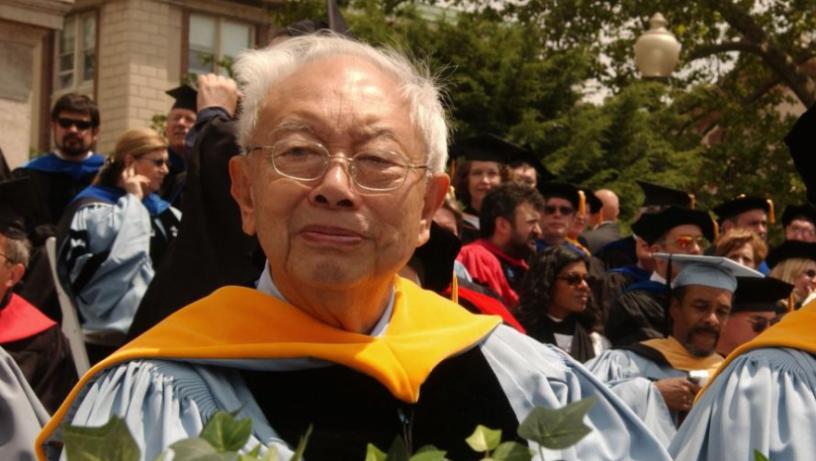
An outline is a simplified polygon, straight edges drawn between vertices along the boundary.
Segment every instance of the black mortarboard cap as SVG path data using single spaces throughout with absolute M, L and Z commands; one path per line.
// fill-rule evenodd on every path
M 421 261 L 423 268 L 423 288 L 440 293 L 447 289 L 452 281 L 454 262 L 461 247 L 461 242 L 455 234 L 432 221 L 429 240 L 423 245 L 415 250 L 414 257 Z
M 785 209 L 782 215 L 782 221 L 784 226 L 788 226 L 794 219 L 804 219 L 813 223 L 816 224 L 816 208 L 809 204 L 803 204 L 801 205 L 788 205 Z
M 653 207 L 651 206 L 661 207 L 674 206 L 695 209 L 695 195 L 687 192 L 643 181 L 638 180 L 637 183 L 642 189 L 644 196 L 643 207 Z
M 755 278 L 749 277 L 737 277 L 737 288 L 732 301 L 732 313 L 739 312 L 771 312 L 779 310 L 779 301 L 783 300 L 787 301 L 793 289 L 793 285 L 772 277 Z
M 714 208 L 713 210 L 719 220 L 722 221 L 731 218 L 748 211 L 758 209 L 764 210 L 768 215 L 769 223 L 773 224 L 775 221 L 775 215 L 773 202 L 769 199 L 753 196 L 740 195 L 741 196 L 723 203 Z
M 348 27 L 338 7 L 336 0 L 326 0 L 327 6 L 327 14 L 330 30 L 340 34 L 346 35 L 349 31 Z
M 508 143 L 514 147 L 508 159 L 509 166 L 514 167 L 524 164 L 531 166 L 537 171 L 537 184 L 541 184 L 545 182 L 553 180 L 556 176 L 551 172 L 542 164 L 541 159 L 536 156 L 531 150 Z
M 197 91 L 187 84 L 183 84 L 175 88 L 166 91 L 166 94 L 172 97 L 175 101 L 171 109 L 181 108 L 190 110 L 197 113 Z
M 816 103 L 799 118 L 784 140 L 788 147 L 796 168 L 807 188 L 807 194 L 808 200 L 812 203 L 816 205 Z
M 603 202 L 596 196 L 594 192 L 588 189 L 583 189 L 585 195 L 587 207 L 590 214 L 595 214 L 601 211 L 603 206 Z
M 0 233 L 8 237 L 17 238 L 26 237 L 36 223 L 42 222 L 42 211 L 33 183 L 27 178 L 17 178 L 0 182 Z
M 498 136 L 491 134 L 483 134 L 467 138 L 456 141 L 450 150 L 453 158 L 463 158 L 467 160 L 486 161 L 491 161 L 508 164 L 528 153 L 525 149 Z
M 539 189 L 545 200 L 554 197 L 561 198 L 569 201 L 578 213 L 584 213 L 586 210 L 586 194 L 571 184 L 560 182 L 547 182 L 539 185 Z
M 766 260 L 767 265 L 772 268 L 783 261 L 796 258 L 816 261 L 816 243 L 791 240 L 787 240 L 780 245 L 770 250 Z
M 654 243 L 673 228 L 682 225 L 688 224 L 697 225 L 703 234 L 709 241 L 713 241 L 716 236 L 714 223 L 709 214 L 704 211 L 675 206 L 671 206 L 655 213 L 644 213 L 640 217 L 632 226 L 632 230 L 634 234 L 646 241 L 650 245 Z

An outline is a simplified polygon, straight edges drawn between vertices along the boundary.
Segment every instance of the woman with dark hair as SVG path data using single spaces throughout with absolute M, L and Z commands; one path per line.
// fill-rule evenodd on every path
M 596 356 L 609 347 L 609 342 L 601 335 L 590 330 L 593 320 L 586 310 L 590 294 L 587 278 L 588 259 L 584 255 L 564 245 L 557 245 L 546 248 L 535 257 L 528 272 L 523 280 L 519 291 L 520 303 L 518 314 L 520 320 L 530 336 L 541 342 L 553 344 L 564 350 L 581 363 Z

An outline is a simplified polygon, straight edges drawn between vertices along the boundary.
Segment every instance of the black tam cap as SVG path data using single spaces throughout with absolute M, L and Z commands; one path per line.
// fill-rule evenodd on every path
M 742 195 L 734 199 L 723 203 L 713 209 L 719 220 L 722 221 L 736 216 L 740 214 L 751 210 L 760 209 L 766 212 L 768 216 L 769 223 L 773 224 L 775 221 L 774 205 L 772 200 L 758 197 Z
M 166 94 L 172 97 L 175 101 L 171 109 L 181 108 L 190 110 L 197 113 L 197 91 L 187 84 L 183 84 L 175 88 L 166 91 Z
M 695 208 L 695 195 L 684 191 L 671 188 L 643 181 L 638 180 L 637 183 L 642 189 L 644 196 L 643 207 L 661 207 L 674 206 L 688 208 L 692 209 Z
M 545 200 L 552 198 L 561 198 L 569 201 L 577 212 L 583 214 L 586 210 L 586 205 L 587 201 L 585 192 L 568 183 L 556 182 L 550 182 L 539 185 L 539 189 Z
M 784 140 L 788 147 L 796 168 L 807 188 L 807 193 L 808 199 L 811 203 L 816 204 L 816 135 L 816 105 L 814 105 L 800 117 L 792 129 Z
M 453 158 L 462 158 L 472 161 L 491 161 L 510 165 L 517 159 L 522 158 L 530 153 L 523 148 L 500 137 L 492 134 L 483 134 L 472 137 L 466 138 L 456 141 L 450 150 Z M 540 161 L 533 161 L 532 166 L 540 163 Z
M 422 246 L 415 249 L 414 258 L 420 261 L 422 265 L 422 280 L 423 287 L 436 292 L 442 292 L 447 289 L 452 280 L 454 263 L 461 247 L 461 242 L 456 235 L 432 221 L 429 240 Z
M 603 206 L 603 202 L 596 196 L 594 192 L 588 189 L 583 189 L 585 195 L 587 207 L 590 214 L 595 214 L 600 212 Z
M 535 154 L 527 148 L 523 148 L 516 146 L 519 150 L 509 156 L 508 163 L 510 167 L 516 167 L 522 165 L 528 165 L 536 170 L 537 176 L 537 184 L 539 185 L 545 182 L 553 180 L 556 176 L 546 168 Z
M 716 237 L 714 223 L 711 217 L 707 212 L 699 210 L 694 210 L 675 206 L 671 206 L 656 213 L 644 213 L 640 217 L 632 226 L 632 230 L 634 234 L 646 241 L 650 245 L 656 242 L 672 229 L 678 226 L 688 224 L 697 225 L 703 234 L 709 241 L 713 241 Z
M 782 221 L 784 226 L 788 226 L 794 219 L 803 219 L 815 224 L 816 226 L 816 208 L 809 204 L 804 204 L 802 205 L 788 205 L 785 209 L 782 215 Z
M 786 260 L 795 258 L 802 259 L 807 259 L 816 261 L 816 243 L 791 240 L 787 240 L 780 245 L 770 250 L 766 262 L 771 269 L 778 264 Z
M 788 299 L 793 289 L 793 285 L 772 277 L 755 278 L 749 277 L 737 277 L 737 287 L 732 304 L 732 313 L 739 312 L 772 312 L 780 310 L 779 301 Z
M 42 212 L 34 186 L 28 178 L 18 178 L 0 182 L 0 233 L 10 238 L 25 238 L 36 223 L 41 222 Z

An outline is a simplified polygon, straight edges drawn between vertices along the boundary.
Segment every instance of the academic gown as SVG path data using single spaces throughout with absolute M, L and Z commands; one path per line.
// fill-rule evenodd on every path
M 0 346 L 0 422 L 0 459 L 7 460 L 34 460 L 34 449 L 36 436 L 49 419 L 48 413 L 40 402 L 13 358 Z
M 725 459 L 739 461 L 754 461 L 754 449 L 774 461 L 795 461 L 812 459 L 816 449 L 816 342 L 813 332 L 816 327 L 816 303 L 810 303 L 801 309 L 786 315 L 779 323 L 733 352 L 704 389 L 668 448 L 677 461 Z
M 663 379 L 689 376 L 691 370 L 710 370 L 722 361 L 722 357 L 715 354 L 703 359 L 694 358 L 673 337 L 664 339 L 651 340 L 629 346 L 628 348 L 608 350 L 586 363 L 586 368 L 613 390 L 644 422 L 658 439 L 666 446 L 672 441 L 682 417 L 678 412 L 670 411 L 654 382 Z
M 9 293 L 5 302 L 0 301 L 0 344 L 14 359 L 41 402 L 49 412 L 55 411 L 59 406 L 77 381 L 77 374 L 67 341 L 57 324 L 46 316 L 20 296 Z
M 523 259 L 515 258 L 503 252 L 496 246 L 486 239 L 480 239 L 462 247 L 456 259 L 466 268 L 475 283 L 482 284 L 501 297 L 505 305 L 511 308 L 515 307 L 520 300 L 516 291 L 529 267 Z
M 113 415 L 122 415 L 142 450 L 142 459 L 153 459 L 161 450 L 179 439 L 196 435 L 216 410 L 239 411 L 239 417 L 253 418 L 252 434 L 247 449 L 260 442 L 276 447 L 284 460 L 309 423 L 315 423 L 305 460 L 361 459 L 368 441 L 385 449 L 398 434 L 415 449 L 429 442 L 447 450 L 455 460 L 475 457 L 461 442 L 480 423 L 504 429 L 504 438 L 515 439 L 514 427 L 536 406 L 555 408 L 594 394 L 599 399 L 583 422 L 594 430 L 574 447 L 545 452 L 547 459 L 582 460 L 668 460 L 667 454 L 636 416 L 600 382 L 567 355 L 499 324 L 498 318 L 472 315 L 458 306 L 403 279 L 396 279 L 392 300 L 370 336 L 340 331 L 317 321 L 277 298 L 275 286 L 258 285 L 272 295 L 230 286 L 178 312 L 91 371 L 64 406 L 38 438 L 38 447 L 45 447 L 50 459 L 58 457 L 59 432 L 53 432 L 64 418 L 76 425 L 101 425 Z M 156 348 L 141 344 L 179 344 Z M 178 359 L 185 351 L 196 360 Z M 178 357 L 172 361 L 161 359 L 161 355 Z M 233 330 L 239 337 L 226 338 Z
M 649 280 L 645 280 L 628 286 L 612 305 L 609 311 L 605 329 L 605 335 L 614 347 L 622 347 L 648 339 L 665 337 L 666 325 L 665 306 L 668 294 L 665 284 Z
M 182 307 L 211 293 L 218 288 L 229 285 L 252 287 L 263 269 L 264 257 L 256 238 L 243 233 L 239 208 L 230 193 L 231 182 L 228 171 L 229 160 L 242 151 L 237 142 L 235 122 L 223 114 L 210 118 L 198 117 L 196 125 L 196 142 L 187 158 L 182 218 L 178 237 L 169 248 L 164 260 L 143 297 L 128 336 L 133 339 Z
M 630 265 L 637 264 L 636 243 L 634 236 L 628 236 L 607 244 L 592 254 L 603 261 L 607 270 Z

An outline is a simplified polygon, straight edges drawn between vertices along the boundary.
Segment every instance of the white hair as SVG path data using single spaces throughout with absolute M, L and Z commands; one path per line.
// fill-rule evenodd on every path
M 399 52 L 389 49 L 380 49 L 334 34 L 319 33 L 295 37 L 263 49 L 245 51 L 239 55 L 233 67 L 238 82 L 243 93 L 242 112 L 238 120 L 238 134 L 241 145 L 246 147 L 257 122 L 258 114 L 263 106 L 270 87 L 295 72 L 305 64 L 321 58 L 344 55 L 363 58 L 380 69 L 394 76 L 401 83 L 401 92 L 410 109 L 410 119 L 422 135 L 427 152 L 427 164 L 431 173 L 443 172 L 447 161 L 448 126 L 445 112 L 441 99 L 441 93 L 426 67 L 414 64 Z

